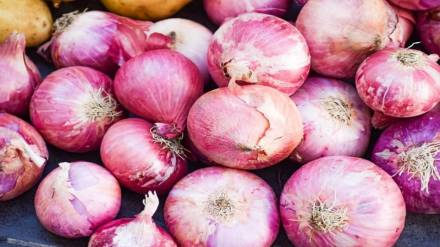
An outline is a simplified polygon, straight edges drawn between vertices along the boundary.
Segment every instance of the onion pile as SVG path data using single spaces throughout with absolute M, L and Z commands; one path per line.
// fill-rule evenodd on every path
M 440 0 L 388 0 L 391 2 L 403 8 L 414 10 L 425 10 L 434 8 L 440 6 Z
M 433 10 L 420 13 L 418 17 L 417 27 L 420 37 L 425 48 L 430 52 L 440 55 L 440 8 L 438 8 Z

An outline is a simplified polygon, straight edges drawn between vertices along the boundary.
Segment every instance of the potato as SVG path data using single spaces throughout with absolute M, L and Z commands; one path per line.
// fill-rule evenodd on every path
M 53 20 L 49 8 L 43 0 L 0 0 L 0 42 L 3 42 L 11 33 L 15 31 L 24 33 L 26 38 L 26 45 L 29 47 L 38 46 L 51 37 Z

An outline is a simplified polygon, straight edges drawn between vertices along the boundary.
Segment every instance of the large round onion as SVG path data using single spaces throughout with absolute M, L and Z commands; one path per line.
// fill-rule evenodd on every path
M 165 222 L 180 246 L 186 247 L 195 246 L 206 246 L 215 247 L 226 246 L 245 247 L 249 246 L 258 247 L 270 247 L 277 235 L 279 227 L 279 218 L 275 194 L 266 182 L 252 173 L 232 169 L 217 167 L 211 167 L 198 170 L 190 174 L 177 183 L 170 192 L 165 204 L 164 213 Z
M 303 135 L 303 128 L 299 112 L 292 100 L 286 95 L 269 87 L 257 85 L 249 85 L 245 86 L 231 85 L 231 86 L 210 91 L 196 101 L 190 111 L 188 118 L 188 130 L 191 140 L 197 149 L 210 160 L 218 164 L 234 168 L 247 169 L 258 169 L 273 165 L 288 157 L 299 143 Z
M 425 10 L 434 8 L 440 6 L 440 0 L 388 0 L 391 2 L 403 8 L 414 10 Z
M 370 112 L 367 106 L 362 102 L 353 86 L 342 81 L 334 80 L 321 77 L 311 77 L 306 82 L 295 94 L 291 97 L 297 106 L 301 115 L 304 127 L 304 136 L 300 145 L 296 148 L 291 157 L 298 162 L 305 163 L 324 156 L 339 155 L 358 156 L 362 156 L 365 152 L 368 146 L 371 131 L 370 118 Z
M 39 186 L 35 196 L 35 204 L 36 214 L 41 224 L 49 231 L 57 235 L 68 238 L 76 238 L 89 236 L 100 226 L 112 220 L 117 214 L 120 208 L 121 202 L 121 191 L 117 180 L 106 170 L 100 166 L 93 163 L 80 161 L 69 163 L 60 163 L 58 167 L 45 177 Z
M 132 118 L 119 121 L 110 128 L 105 135 L 101 147 L 101 157 L 104 164 L 115 176 L 120 182 L 124 186 L 139 193 L 146 193 L 151 190 L 153 190 L 163 193 L 169 190 L 186 172 L 186 163 L 184 149 L 180 143 L 180 139 L 168 139 L 158 135 L 161 128 L 141 119 Z
M 40 177 L 43 171 L 48 158 L 48 153 L 45 142 L 38 132 L 30 125 L 24 121 L 12 115 L 5 113 L 0 113 L 0 202 L 15 198 L 31 188 L 37 181 Z
M 307 45 L 301 33 L 291 24 L 277 17 L 269 15 L 256 13 L 249 13 L 241 15 L 226 22 L 215 32 L 213 39 L 208 51 L 208 67 L 211 75 L 215 82 L 221 87 L 227 86 L 230 81 L 236 81 L 240 83 L 259 84 L 270 86 L 290 95 L 294 93 L 304 82 L 309 72 L 310 66 L 310 57 Z
M 107 128 L 113 123 L 121 118 L 122 113 L 112 93 L 112 81 L 104 74 L 100 72 L 86 67 L 74 66 L 75 67 L 64 68 L 51 73 L 42 83 L 35 92 L 31 100 L 30 109 L 30 114 L 33 124 L 41 133 L 49 143 L 61 149 L 71 152 L 85 152 L 97 149 Z
M 291 176 L 285 186 L 281 195 L 280 208 L 282 222 L 289 238 L 297 247 L 318 246 L 361 246 L 392 247 L 397 240 L 403 229 L 406 215 L 405 204 L 401 193 L 398 187 L 387 173 L 369 161 L 358 158 L 343 156 L 332 156 L 315 160 L 303 166 Z
M 360 96 L 366 104 L 376 111 L 380 111 L 386 115 L 394 117 L 411 117 L 423 114 L 433 108 L 440 100 L 440 67 L 436 62 L 439 56 L 429 56 L 422 52 L 417 50 L 400 48 L 389 48 L 377 52 L 367 58 L 360 66 L 356 76 L 356 84 L 357 90 Z
M 420 37 L 425 48 L 430 52 L 440 55 L 440 8 L 437 9 L 420 13 L 418 17 L 417 28 Z
M 353 77 L 359 64 L 370 54 L 385 47 L 391 42 L 390 37 L 396 29 L 398 18 L 395 12 L 390 5 L 383 0 L 309 0 L 302 9 L 296 21 L 296 26 L 306 39 L 309 47 L 312 59 L 312 69 L 321 74 L 333 77 L 342 78 L 346 78 Z

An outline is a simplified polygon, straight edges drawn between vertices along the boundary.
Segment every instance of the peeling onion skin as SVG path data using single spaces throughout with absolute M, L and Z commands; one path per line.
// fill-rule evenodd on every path
M 432 9 L 440 6 L 440 0 L 388 0 L 391 2 L 403 8 L 409 9 L 412 10 L 423 10 Z
M 170 192 L 164 205 L 164 218 L 168 228 L 180 246 L 205 246 L 214 247 L 218 246 L 241 247 L 249 246 L 260 247 L 268 247 L 275 241 L 279 228 L 279 218 L 275 194 L 272 189 L 264 180 L 249 172 L 219 167 L 210 167 L 197 170 L 179 181 Z
M 0 202 L 10 200 L 19 196 L 31 188 L 38 180 L 42 174 L 48 158 L 48 151 L 45 142 L 38 132 L 29 124 L 22 120 L 14 116 L 7 113 L 0 113 Z
M 371 132 L 371 114 L 369 108 L 362 102 L 353 86 L 342 81 L 321 77 L 309 77 L 305 83 L 291 98 L 295 103 L 301 115 L 304 127 L 304 134 L 303 139 L 299 146 L 295 149 L 291 156 L 292 159 L 301 163 L 305 163 L 324 156 L 343 155 L 360 157 L 364 155 L 368 146 Z
M 418 17 L 417 28 L 418 32 L 423 44 L 427 51 L 440 55 L 440 8 L 432 10 L 419 13 Z
M 235 85 L 217 89 L 205 94 L 198 99 L 191 108 L 188 118 L 188 132 L 192 142 L 199 151 L 211 161 L 228 167 L 251 170 L 265 168 L 276 164 L 289 156 L 293 150 L 300 142 L 303 135 L 303 128 L 300 114 L 294 102 L 286 95 L 272 88 L 258 85 L 250 85 L 242 86 Z
M 282 223 L 289 239 L 297 247 L 318 246 L 364 246 L 391 247 L 397 241 L 404 227 L 406 213 L 404 200 L 398 187 L 387 173 L 372 163 L 364 159 L 345 156 L 330 156 L 315 160 L 304 165 L 292 175 L 285 185 L 280 200 L 280 210 Z M 325 223 L 324 219 L 330 220 Z
M 89 162 L 79 161 L 70 163 L 60 163 L 58 167 L 46 176 L 40 184 L 37 190 L 34 203 L 37 217 L 45 229 L 59 236 L 67 238 L 77 238 L 90 236 L 98 227 L 110 221 L 115 218 L 120 208 L 121 202 L 121 190 L 117 181 L 109 172 L 100 166 Z
M 257 13 L 247 13 L 226 21 L 215 33 L 208 51 L 208 66 L 210 74 L 213 79 L 219 87 L 225 87 L 232 81 L 236 81 L 241 84 L 258 84 L 273 87 L 289 95 L 293 94 L 304 82 L 310 70 L 310 56 L 307 45 L 304 38 L 298 30 L 291 24 L 286 21 L 274 16 Z
M 440 100 L 440 66 L 436 63 L 438 56 L 429 56 L 422 52 L 417 50 L 400 48 L 388 48 L 377 52 L 367 58 L 360 66 L 356 75 L 356 87 L 359 95 L 367 105 L 375 111 L 379 111 L 389 116 L 400 118 L 417 116 L 427 112 L 433 108 Z
M 33 124 L 38 131 L 42 134 L 46 141 L 59 148 L 69 152 L 81 153 L 91 151 L 98 149 L 105 132 L 112 124 L 122 118 L 122 110 L 113 95 L 111 79 L 104 74 L 96 70 L 90 68 L 78 66 L 71 67 L 60 69 L 47 76 L 35 92 L 31 100 L 30 109 L 30 116 Z
M 392 33 L 390 37 L 392 41 L 392 43 L 388 46 L 391 47 L 400 47 L 404 48 L 405 47 L 407 42 L 410 38 L 414 30 L 414 29 L 416 22 L 416 18 L 414 14 L 414 13 L 409 10 L 405 9 L 392 5 L 392 6 L 396 12 L 399 18 L 397 23 L 396 30 Z

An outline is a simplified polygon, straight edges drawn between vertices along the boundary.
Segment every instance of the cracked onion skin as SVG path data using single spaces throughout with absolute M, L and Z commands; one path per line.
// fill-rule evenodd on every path
M 423 44 L 427 51 L 440 55 L 440 7 L 429 11 L 420 12 L 418 16 L 417 27 L 418 32 Z
M 440 6 L 440 0 L 388 0 L 391 2 L 400 7 L 412 10 L 426 10 L 435 8 Z
M 22 120 L 14 116 L 7 113 L 0 113 L 0 202 L 10 200 L 19 196 L 31 188 L 38 180 L 42 174 L 48 158 L 48 151 L 45 142 L 38 132 L 29 124 Z
M 303 128 L 300 114 L 294 102 L 286 95 L 273 88 L 259 85 L 250 85 L 240 86 L 232 83 L 230 86 L 216 89 L 205 94 L 196 101 L 189 112 L 187 125 L 189 136 L 196 149 L 213 162 L 227 167 L 252 170 L 268 167 L 276 164 L 289 156 L 293 150 L 300 142 L 303 135 Z

